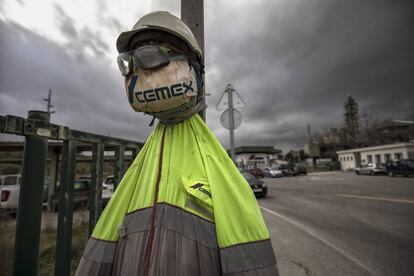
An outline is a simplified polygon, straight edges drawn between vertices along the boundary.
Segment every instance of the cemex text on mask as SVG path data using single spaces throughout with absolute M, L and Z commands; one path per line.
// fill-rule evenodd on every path
M 187 95 L 190 96 L 195 95 L 194 90 L 192 86 L 193 84 L 191 80 L 187 85 L 185 82 L 181 83 L 174 84 L 168 87 L 168 86 L 161 87 L 142 91 L 138 91 L 134 92 L 135 96 L 139 103 L 152 102 L 158 100 L 166 99 L 183 95 Z

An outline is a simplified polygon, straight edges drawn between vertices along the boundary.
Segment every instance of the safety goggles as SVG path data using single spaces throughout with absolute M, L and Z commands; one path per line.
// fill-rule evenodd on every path
M 134 68 L 139 67 L 145 70 L 154 69 L 168 65 L 171 59 L 172 50 L 168 48 L 156 45 L 145 45 L 131 51 L 120 53 L 117 59 L 118 66 L 123 76 L 127 76 L 132 72 Z

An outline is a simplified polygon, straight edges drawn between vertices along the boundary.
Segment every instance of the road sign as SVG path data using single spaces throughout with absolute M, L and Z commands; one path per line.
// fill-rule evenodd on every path
M 234 107 L 241 108 L 245 106 L 243 101 L 239 95 L 232 86 L 231 84 L 228 84 L 221 98 L 216 107 L 217 110 L 225 109 L 226 111 L 221 115 L 220 120 L 224 128 L 229 129 L 230 137 L 230 147 L 231 159 L 235 162 L 235 156 L 234 129 L 238 128 L 241 125 L 242 117 L 241 113 Z
M 233 108 L 241 108 L 245 107 L 245 104 L 238 93 L 237 92 L 232 86 L 231 84 L 228 84 L 223 94 L 216 107 L 217 110 L 225 110 L 229 108 L 229 97 L 228 93 L 230 92 L 232 96 L 233 102 Z
M 223 112 L 220 118 L 221 123 L 224 128 L 229 129 L 230 129 L 230 110 L 228 109 L 224 112 Z M 239 110 L 233 109 L 233 114 L 234 122 L 233 129 L 237 129 L 241 124 L 242 120 L 242 115 Z

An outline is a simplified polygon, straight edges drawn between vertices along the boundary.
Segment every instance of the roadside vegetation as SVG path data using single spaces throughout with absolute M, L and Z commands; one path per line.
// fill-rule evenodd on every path
M 55 251 L 56 247 L 57 223 L 57 214 L 44 211 L 42 217 L 42 229 L 40 238 L 38 275 L 46 276 L 50 276 L 54 275 L 54 268 L 56 252 Z M 15 219 L 4 214 L 1 214 L 0 221 L 0 231 L 3 235 L 0 235 L 0 267 L 1 275 L 12 275 L 14 251 L 14 246 L 16 223 Z M 71 275 L 74 275 L 88 237 L 88 211 L 80 211 L 74 213 L 74 218 L 72 242 L 71 271 Z

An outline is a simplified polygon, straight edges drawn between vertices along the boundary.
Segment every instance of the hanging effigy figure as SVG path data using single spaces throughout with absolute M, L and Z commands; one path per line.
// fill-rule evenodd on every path
M 147 14 L 138 21 L 131 31 L 121 33 L 117 41 L 117 48 L 119 52 L 118 64 L 125 81 L 126 92 L 129 102 L 135 111 L 147 113 L 158 119 L 159 123 L 126 173 L 101 216 L 87 244 L 75 275 L 95 276 L 118 275 L 170 276 L 259 275 L 277 276 L 278 272 L 274 253 L 267 228 L 255 197 L 250 187 L 220 144 L 197 113 L 206 108 L 201 96 L 203 61 L 202 53 L 190 29 L 178 18 L 167 12 L 160 11 Z

